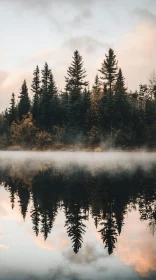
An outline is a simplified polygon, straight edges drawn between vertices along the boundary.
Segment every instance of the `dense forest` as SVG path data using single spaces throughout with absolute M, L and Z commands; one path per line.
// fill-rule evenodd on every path
M 52 230 L 57 216 L 60 210 L 65 213 L 65 228 L 71 241 L 74 253 L 77 253 L 82 246 L 84 236 L 87 230 L 86 221 L 92 217 L 97 231 L 101 237 L 105 247 L 110 255 L 116 247 L 117 240 L 123 228 L 127 215 L 130 211 L 138 209 L 141 221 L 148 221 L 149 231 L 154 235 L 156 231 L 156 206 L 155 202 L 156 198 L 155 169 L 154 165 L 150 171 L 144 172 L 140 167 L 136 168 L 134 172 L 124 171 L 117 173 L 110 173 L 105 171 L 91 172 L 83 167 L 77 166 L 67 166 L 63 169 L 59 169 L 46 165 L 38 167 L 27 169 L 28 164 L 24 167 L 13 164 L 8 165 L 2 164 L 0 171 L 0 184 L 10 193 L 10 202 L 13 208 L 17 202 L 24 221 L 28 214 L 29 203 L 31 207 L 30 213 L 33 231 L 36 236 L 40 233 L 47 239 Z
M 46 61 L 42 70 L 37 66 L 33 73 L 33 79 L 31 87 L 31 99 L 25 79 L 23 83 L 17 101 L 13 92 L 12 95 L 9 108 L 0 115 L 0 148 L 7 148 L 11 146 L 26 148 L 58 148 L 76 145 L 80 145 L 80 147 L 119 147 L 128 148 L 141 147 L 156 148 L 156 78 L 153 74 L 149 80 L 149 84 L 141 84 L 138 91 L 134 92 L 129 91 L 125 85 L 125 79 L 121 69 L 118 64 L 114 51 L 110 48 L 96 75 L 94 84 L 91 89 L 87 80 L 87 75 L 84 66 L 83 58 L 77 50 L 74 52 L 71 64 L 67 71 L 65 79 L 65 90 L 58 90 L 55 82 L 53 74 Z

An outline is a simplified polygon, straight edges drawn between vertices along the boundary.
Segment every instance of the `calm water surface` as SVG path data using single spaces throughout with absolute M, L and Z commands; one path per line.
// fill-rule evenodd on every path
M 0 280 L 26 280 L 30 279 L 37 280 L 84 280 L 95 279 L 99 280 L 108 279 L 156 279 L 156 154 L 144 152 L 127 153 L 121 152 L 93 153 L 63 152 L 46 153 L 26 152 L 0 152 Z

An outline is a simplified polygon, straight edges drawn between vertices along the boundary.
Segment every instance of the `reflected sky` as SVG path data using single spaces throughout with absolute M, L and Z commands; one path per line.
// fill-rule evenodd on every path
M 38 280 L 45 279 L 49 280 L 54 279 L 59 280 L 66 279 L 70 280 L 85 279 L 130 279 L 156 279 L 156 237 L 154 229 L 155 223 L 155 212 L 156 202 L 155 197 L 153 173 L 148 174 L 147 180 L 145 175 L 138 181 L 138 173 L 133 175 L 127 180 L 124 174 L 120 174 L 124 179 L 115 178 L 105 175 L 92 175 L 85 172 L 78 181 L 77 173 L 71 175 L 62 173 L 57 174 L 57 171 L 49 174 L 42 170 L 42 174 L 38 175 L 38 171 L 31 170 L 30 176 L 21 173 L 21 169 L 14 170 L 14 165 L 5 170 L 1 170 L 0 178 L 1 182 L 0 195 L 0 279 L 9 280 L 14 279 L 26 280 L 31 279 Z M 54 194 L 51 189 L 56 187 L 61 189 L 59 196 L 59 205 L 53 226 L 45 241 L 43 232 L 39 232 L 37 237 L 33 229 L 32 214 L 32 210 L 34 206 L 34 197 L 38 196 L 38 202 L 44 211 L 48 209 L 48 196 Z M 102 239 L 101 230 L 103 226 L 100 221 L 97 225 L 94 212 L 99 207 L 110 215 L 110 210 L 112 219 L 117 218 L 117 210 L 121 205 L 126 205 L 123 211 L 124 215 L 124 220 L 121 227 L 121 232 L 117 234 L 117 241 L 112 253 L 108 255 L 108 249 Z M 87 219 L 83 219 L 83 223 L 86 227 L 84 232 L 82 245 L 75 255 L 72 246 L 72 238 L 68 233 L 69 222 L 74 212 L 68 214 L 72 204 L 80 203 L 81 207 L 85 209 L 84 203 L 87 197 L 89 208 L 83 216 L 87 214 Z M 26 213 L 23 218 L 21 210 L 21 188 L 27 188 L 30 192 L 30 197 Z M 76 199 L 77 191 L 72 193 L 71 188 L 73 189 L 72 181 L 75 185 L 75 189 L 81 192 L 84 182 L 88 195 L 84 194 Z M 14 204 L 12 210 L 11 195 L 9 186 L 17 186 Z M 128 200 L 124 204 L 127 194 L 120 193 L 123 189 L 119 183 L 124 185 L 129 193 Z M 107 183 L 111 188 L 111 192 L 102 192 L 104 187 L 103 182 Z M 133 179 L 140 183 L 138 191 L 132 191 L 134 182 Z M 122 203 L 115 204 L 114 200 L 120 196 Z M 69 187 L 70 193 L 66 189 L 62 195 L 61 183 L 65 188 Z M 90 183 L 98 176 L 100 176 L 94 183 Z M 56 198 L 50 198 L 50 204 Z M 118 181 L 119 193 L 116 191 Z M 51 185 L 54 180 L 57 186 Z M 132 180 L 132 184 L 128 185 L 129 180 Z M 102 182 L 100 188 L 96 186 Z M 22 194 L 24 200 L 26 193 Z M 150 184 L 147 188 L 147 181 Z M 29 176 L 28 185 L 26 183 Z M 111 210 L 109 205 L 111 200 Z M 146 198 L 148 203 L 145 205 Z M 34 185 L 37 181 L 37 187 Z M 107 200 L 102 199 L 105 196 Z M 68 217 L 68 226 L 66 224 Z M 95 186 L 98 191 L 95 191 Z M 46 189 L 44 193 L 42 191 Z

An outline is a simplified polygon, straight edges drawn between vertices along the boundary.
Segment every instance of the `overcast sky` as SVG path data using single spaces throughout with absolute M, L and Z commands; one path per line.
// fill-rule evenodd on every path
M 42 68 L 46 60 L 53 72 L 56 81 L 59 88 L 64 88 L 64 79 L 67 69 L 70 64 L 74 50 L 78 49 L 83 57 L 84 61 L 84 65 L 87 71 L 90 84 L 92 86 L 96 74 L 110 46 L 116 53 L 119 65 L 123 70 L 128 88 L 133 90 L 137 89 L 139 84 L 147 82 L 147 78 L 156 66 L 156 0 L 133 0 L 129 1 L 121 0 L 21 0 L 0 0 L 0 35 L 1 39 L 0 48 L 0 111 L 9 105 L 11 93 L 14 92 L 17 97 L 24 78 L 26 78 L 29 86 L 32 79 L 32 73 L 37 64 Z

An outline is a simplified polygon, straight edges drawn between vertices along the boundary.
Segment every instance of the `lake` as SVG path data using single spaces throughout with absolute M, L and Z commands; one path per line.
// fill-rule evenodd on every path
M 129 152 L 115 151 L 103 152 L 6 152 L 0 151 L 0 280 L 83 280 L 146 279 L 156 279 L 156 153 L 143 151 Z

